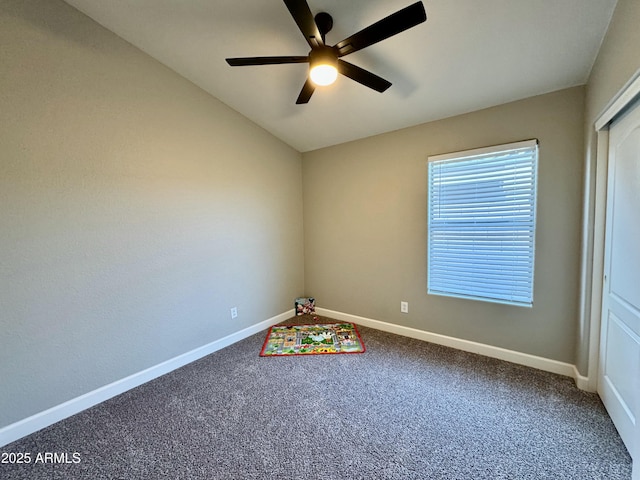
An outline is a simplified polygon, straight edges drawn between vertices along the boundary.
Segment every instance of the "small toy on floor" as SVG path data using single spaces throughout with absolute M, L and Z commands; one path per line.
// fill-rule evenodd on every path
M 315 299 L 312 297 L 300 297 L 295 299 L 295 312 L 296 316 L 306 315 L 315 313 Z

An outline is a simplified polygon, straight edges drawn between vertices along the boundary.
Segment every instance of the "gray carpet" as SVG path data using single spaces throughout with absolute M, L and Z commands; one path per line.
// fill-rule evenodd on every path
M 38 453 L 55 452 L 78 453 L 79 463 L 59 464 L 0 465 L 0 479 L 274 479 L 566 479 L 631 479 L 631 460 L 597 396 L 577 390 L 572 379 L 371 329 L 359 327 L 367 351 L 363 354 L 264 358 L 258 356 L 265 337 L 265 331 L 0 449 L 4 452 L 31 452 L 34 459 Z

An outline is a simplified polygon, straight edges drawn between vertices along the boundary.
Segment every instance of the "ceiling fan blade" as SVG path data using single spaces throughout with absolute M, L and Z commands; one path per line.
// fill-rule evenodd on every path
M 423 3 L 419 1 L 392 14 L 362 30 L 335 45 L 338 51 L 338 56 L 341 57 L 362 49 L 376 43 L 395 35 L 426 21 L 426 14 Z
M 227 58 L 226 61 L 231 66 L 240 66 L 263 65 L 280 64 L 301 63 L 305 63 L 309 61 L 308 56 L 271 56 L 269 57 L 254 57 L 232 58 Z
M 296 101 L 296 104 L 304 104 L 308 103 L 311 97 L 315 90 L 315 86 L 308 77 Z
M 310 47 L 324 46 L 324 44 L 321 33 L 317 26 L 310 8 L 305 0 L 284 0 L 284 2 Z
M 366 86 L 379 92 L 383 92 L 389 88 L 392 84 L 388 81 L 372 73 L 357 66 L 340 59 L 338 61 L 338 71 L 342 74 L 361 84 Z

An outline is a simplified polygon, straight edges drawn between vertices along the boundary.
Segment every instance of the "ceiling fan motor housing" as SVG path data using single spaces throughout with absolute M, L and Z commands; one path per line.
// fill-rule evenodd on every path
M 338 51 L 334 47 L 324 46 L 320 46 L 312 49 L 309 53 L 309 62 L 311 66 L 324 64 L 325 65 L 330 65 L 337 68 L 338 60 Z
M 338 56 L 337 49 L 325 46 L 319 46 L 313 48 L 309 53 L 309 77 L 315 85 L 322 86 L 330 85 L 336 80 L 338 73 Z

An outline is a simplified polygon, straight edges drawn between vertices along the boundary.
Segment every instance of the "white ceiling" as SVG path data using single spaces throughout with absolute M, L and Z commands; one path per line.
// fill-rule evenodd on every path
M 423 0 L 427 14 L 427 22 L 346 57 L 349 61 L 394 83 L 385 93 L 377 93 L 343 76 L 331 87 L 317 88 L 308 105 L 296 105 L 295 101 L 306 77 L 308 64 L 231 67 L 224 60 L 228 57 L 286 55 L 308 55 L 309 48 L 282 0 L 65 0 L 71 5 L 188 79 L 301 152 L 336 144 L 585 83 L 598 51 L 617 0 Z M 308 0 L 312 13 L 326 11 L 334 17 L 334 28 L 327 36 L 327 43 L 332 45 L 416 0 Z

